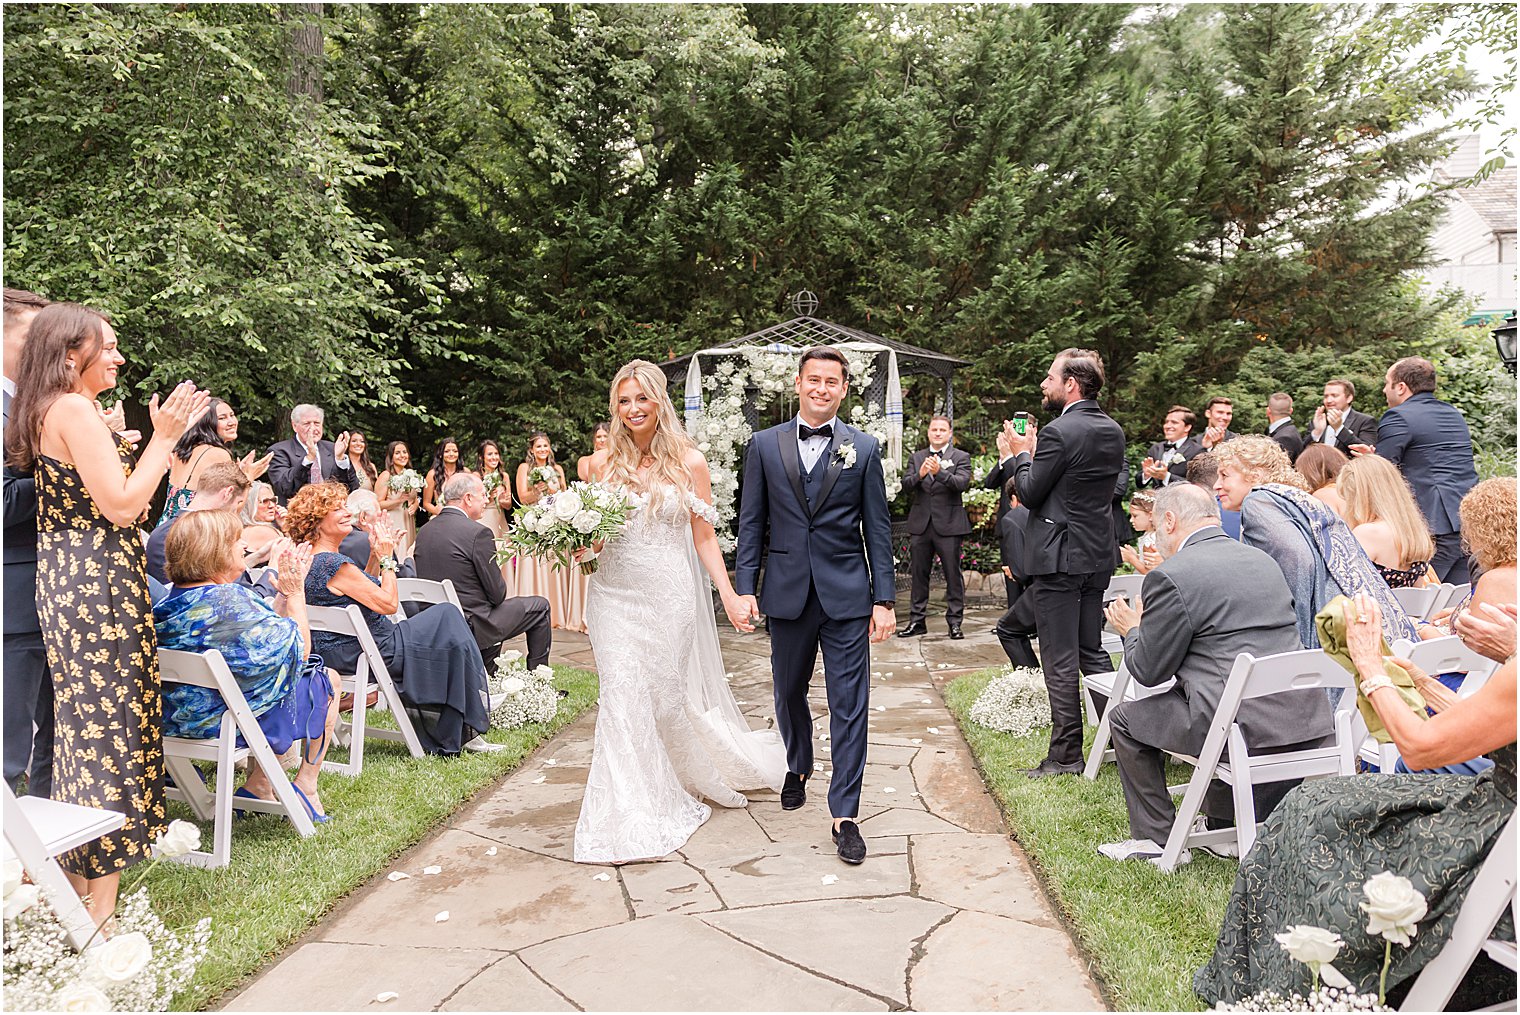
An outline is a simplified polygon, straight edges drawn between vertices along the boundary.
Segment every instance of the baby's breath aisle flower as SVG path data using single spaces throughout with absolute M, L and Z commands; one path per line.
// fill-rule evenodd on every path
M 969 711 L 970 720 L 987 728 L 1021 736 L 1037 728 L 1050 726 L 1052 721 L 1049 699 L 1041 671 L 1026 667 L 1008 667 L 989 682 Z

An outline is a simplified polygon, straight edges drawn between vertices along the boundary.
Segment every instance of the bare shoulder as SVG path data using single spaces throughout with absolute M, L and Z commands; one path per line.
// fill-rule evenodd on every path
M 75 424 L 82 420 L 98 420 L 99 416 L 92 401 L 79 394 L 70 392 L 57 397 L 48 408 L 45 417 L 45 423 L 50 422 L 67 425 Z
M 595 482 L 599 481 L 605 476 L 610 456 L 606 449 L 600 449 L 581 459 L 587 462 L 587 473 L 591 481 Z
M 705 471 L 708 467 L 707 460 L 701 451 L 694 446 L 686 449 L 683 458 L 683 464 L 689 469 L 694 470 L 701 469 Z

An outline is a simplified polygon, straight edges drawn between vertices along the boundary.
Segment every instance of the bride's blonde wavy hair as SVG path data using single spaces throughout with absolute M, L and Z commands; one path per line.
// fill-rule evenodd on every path
M 659 367 L 649 361 L 634 360 L 622 367 L 612 382 L 609 395 L 610 423 L 606 482 L 640 490 L 638 471 L 641 454 L 618 409 L 618 390 L 624 381 L 633 379 L 642 391 L 656 406 L 656 427 L 649 451 L 654 460 L 648 476 L 648 488 L 656 499 L 661 498 L 662 484 L 669 483 L 684 491 L 690 489 L 693 478 L 685 462 L 686 453 L 696 445 L 685 431 L 667 391 L 667 380 Z

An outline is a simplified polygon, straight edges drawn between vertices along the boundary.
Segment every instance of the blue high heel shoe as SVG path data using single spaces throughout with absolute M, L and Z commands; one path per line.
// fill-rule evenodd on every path
M 299 786 L 292 783 L 291 785 L 297 795 L 305 807 L 309 817 L 315 824 L 324 824 L 332 821 L 332 816 L 324 813 L 319 814 Z

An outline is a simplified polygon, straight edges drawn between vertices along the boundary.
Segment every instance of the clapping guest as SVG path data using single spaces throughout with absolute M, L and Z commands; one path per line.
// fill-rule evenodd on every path
M 563 469 L 555 463 L 552 446 L 547 435 L 541 432 L 531 434 L 525 460 L 517 465 L 516 480 L 518 500 L 524 504 L 532 504 L 566 487 Z M 515 560 L 518 596 L 542 596 L 550 602 L 552 627 L 563 628 L 566 620 L 565 599 L 567 592 L 551 564 L 542 557 L 518 555 Z
M 248 555 L 247 566 L 254 566 L 267 562 L 269 551 L 273 544 L 281 535 L 280 520 L 283 509 L 279 507 L 272 487 L 267 483 L 256 481 L 251 484 L 239 513 L 244 526 L 242 536 L 243 544 Z
M 221 653 L 276 756 L 283 755 L 298 738 L 307 740 L 294 786 L 311 819 L 321 824 L 328 820 L 316 788 L 337 713 L 338 676 L 320 665 L 305 666 L 311 650 L 311 632 L 307 618 L 304 583 L 311 566 L 312 549 L 280 539 L 270 555 L 278 570 L 278 594 L 272 603 L 238 581 L 244 572 L 240 519 L 228 510 L 187 512 L 170 527 L 165 545 L 167 574 L 175 587 L 152 609 L 160 647 L 197 653 L 216 650 Z M 206 740 L 219 735 L 226 704 L 216 689 L 175 683 L 164 693 L 164 735 Z M 245 784 L 233 796 L 276 800 L 268 774 L 253 761 Z M 313 745 L 310 732 L 321 729 Z
M 592 460 L 595 453 L 606 449 L 610 439 L 610 421 L 599 421 L 594 428 L 592 435 L 592 453 L 578 458 L 576 467 L 578 479 L 583 482 L 590 482 L 591 473 L 590 469 Z
M 40 311 L 32 321 L 17 377 L 17 394 L 5 434 L 6 463 L 11 469 L 34 474 L 38 523 L 37 606 L 56 701 L 53 799 L 123 813 L 123 827 L 59 857 L 76 891 L 92 900 L 92 917 L 102 925 L 113 913 L 122 870 L 148 857 L 154 837 L 166 827 L 159 671 L 142 543 L 135 526 L 161 482 L 175 443 L 208 408 L 209 394 L 184 381 L 161 403 L 155 394 L 148 409 L 154 432 L 134 465 L 129 441 L 111 431 L 95 407 L 100 394 L 116 385 L 119 367 L 127 361 L 117 348 L 117 336 L 104 315 L 79 305 L 55 304 Z
M 1205 431 L 1200 437 L 1200 444 L 1204 450 L 1210 450 L 1227 441 L 1235 439 L 1239 435 L 1228 429 L 1233 417 L 1233 403 L 1231 399 L 1217 395 L 1209 401 L 1204 413 L 1207 424 Z
M 1342 517 L 1390 588 L 1411 587 L 1433 584 L 1435 580 L 1429 563 L 1434 551 L 1434 543 L 1409 487 L 1395 466 L 1378 456 L 1366 456 L 1351 461 L 1339 472 L 1338 485 L 1345 507 Z
M 281 504 L 286 504 L 303 486 L 331 481 L 341 482 L 350 490 L 359 489 L 359 479 L 348 455 L 350 436 L 347 432 L 340 433 L 335 441 L 323 440 L 325 413 L 319 406 L 301 403 L 292 409 L 290 417 L 295 436 L 269 448 L 272 459 L 268 467 L 269 480 Z
M 1202 443 L 1190 434 L 1197 417 L 1189 408 L 1174 405 L 1167 411 L 1162 427 L 1164 439 L 1151 445 L 1135 476 L 1136 489 L 1154 488 L 1185 480 L 1187 463 L 1203 450 Z
M 913 453 L 903 473 L 903 489 L 912 495 L 908 519 L 910 538 L 911 595 L 909 623 L 897 632 L 899 638 L 925 635 L 931 573 L 935 557 L 939 559 L 946 584 L 946 620 L 950 639 L 961 639 L 964 608 L 964 580 L 961 565 L 961 545 L 972 529 L 962 499 L 972 480 L 971 455 L 953 445 L 952 423 L 947 416 L 934 416 L 927 426 L 927 446 Z M 804 483 L 820 481 L 829 464 L 825 461 L 814 476 L 804 476 Z
M 172 521 L 188 504 L 194 495 L 195 482 L 201 471 L 209 466 L 236 462 L 251 482 L 264 474 L 271 464 L 272 454 L 257 460 L 252 451 L 239 462 L 234 459 L 232 448 L 238 432 L 239 419 L 231 406 L 220 398 L 212 398 L 210 411 L 184 434 L 174 448 L 170 466 L 168 496 L 158 524 Z
M 1213 452 L 1219 468 L 1215 491 L 1224 507 L 1242 512 L 1242 541 L 1265 551 L 1279 564 L 1292 592 L 1303 647 L 1314 648 L 1320 645 L 1314 617 L 1337 595 L 1367 591 L 1381 602 L 1387 640 L 1417 637 L 1415 626 L 1401 610 L 1388 587 L 1343 520 L 1306 492 L 1304 479 L 1290 466 L 1286 453 L 1269 437 L 1248 434 L 1221 445 Z
M 441 508 L 438 498 L 444 484 L 457 473 L 461 468 L 459 443 L 454 439 L 446 436 L 439 444 L 435 451 L 422 494 L 422 506 L 424 511 L 430 515 L 436 515 Z
M 1349 448 L 1354 444 L 1374 445 L 1377 441 L 1378 420 L 1351 407 L 1356 393 L 1354 384 L 1349 380 L 1337 378 L 1328 381 L 1324 386 L 1321 406 L 1317 408 L 1311 428 L 1310 442 L 1326 444 L 1349 455 Z
M 290 539 L 311 543 L 315 553 L 305 585 L 307 603 L 316 606 L 358 606 L 397 686 L 425 750 L 452 756 L 462 750 L 489 751 L 501 749 L 484 741 L 480 735 L 489 729 L 489 702 L 486 695 L 486 673 L 479 648 L 462 614 L 456 610 L 425 610 L 397 624 L 392 619 L 398 608 L 394 551 L 399 534 L 383 516 L 377 517 L 369 561 L 362 570 L 339 551 L 341 542 L 354 528 L 342 484 L 325 484 L 305 487 L 290 503 L 285 525 Z M 318 632 L 313 635 L 313 649 L 340 672 L 354 672 L 360 648 L 356 638 Z
M 1162 561 L 1157 545 L 1153 514 L 1154 496 L 1146 491 L 1137 491 L 1131 498 L 1128 509 L 1131 526 L 1139 535 L 1136 546 L 1121 546 L 1121 556 L 1124 562 L 1130 565 L 1139 574 L 1145 574 Z
M 1304 449 L 1293 463 L 1294 467 L 1304 479 L 1312 496 L 1319 500 L 1338 515 L 1344 517 L 1346 508 L 1338 488 L 1338 476 L 1349 460 L 1346 454 L 1332 445 L 1313 442 Z
M 374 491 L 377 480 L 377 469 L 368 456 L 366 439 L 362 433 L 356 430 L 350 433 L 349 456 L 354 465 L 360 488 L 369 491 Z
M 384 470 L 379 474 L 375 489 L 380 509 L 385 512 L 392 525 L 402 532 L 405 545 L 415 544 L 416 522 L 416 513 L 420 505 L 419 493 L 403 490 L 392 491 L 390 482 L 392 478 L 411 468 L 409 448 L 404 441 L 391 441 L 387 446 Z

